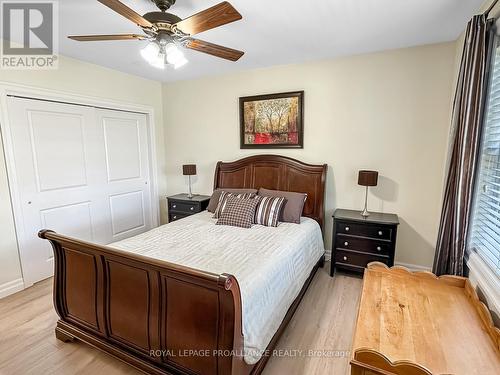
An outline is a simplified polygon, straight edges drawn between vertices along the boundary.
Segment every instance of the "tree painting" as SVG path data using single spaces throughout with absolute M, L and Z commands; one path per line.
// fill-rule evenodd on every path
M 270 95 L 270 99 L 248 100 L 253 98 L 243 98 L 242 106 L 243 116 L 242 131 L 244 131 L 244 145 L 282 145 L 299 146 L 299 132 L 301 124 L 301 110 L 302 100 L 301 93 L 287 97 L 283 94 Z M 273 96 L 279 96 L 274 99 Z

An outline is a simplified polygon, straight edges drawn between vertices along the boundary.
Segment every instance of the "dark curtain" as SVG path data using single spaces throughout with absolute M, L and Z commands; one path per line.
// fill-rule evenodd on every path
M 446 181 L 436 251 L 433 268 L 433 272 L 438 275 L 449 274 L 462 276 L 464 272 L 464 259 L 469 222 L 472 206 L 475 174 L 479 156 L 481 131 L 485 110 L 491 58 L 493 52 L 494 28 L 494 19 L 487 20 L 486 15 L 479 15 L 472 18 L 467 27 L 463 52 L 453 107 L 452 122 L 452 136 Z

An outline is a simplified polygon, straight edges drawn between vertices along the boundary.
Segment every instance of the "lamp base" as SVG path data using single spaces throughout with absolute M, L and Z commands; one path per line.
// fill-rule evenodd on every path
M 366 186 L 365 189 L 365 199 L 364 208 L 361 214 L 364 218 L 367 218 L 370 214 L 367 209 L 367 200 L 368 190 L 368 186 Z
M 192 194 L 191 183 L 191 175 L 188 175 L 189 189 L 187 197 L 190 199 L 192 199 L 194 195 Z

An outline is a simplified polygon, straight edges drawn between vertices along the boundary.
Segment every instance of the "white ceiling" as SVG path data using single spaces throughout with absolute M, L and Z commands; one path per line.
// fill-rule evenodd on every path
M 148 65 L 139 55 L 139 51 L 146 41 L 78 42 L 67 39 L 69 34 L 91 34 L 136 33 L 140 31 L 134 24 L 95 0 L 63 0 L 59 2 L 60 12 L 60 54 L 155 80 L 164 81 L 182 80 L 252 68 L 308 61 L 455 40 L 465 27 L 467 21 L 478 9 L 483 0 L 230 0 L 231 4 L 244 16 L 242 20 L 196 35 L 201 39 L 245 51 L 245 55 L 236 63 L 231 62 L 193 51 L 185 51 L 190 63 L 178 70 L 159 70 Z M 169 11 L 183 18 L 216 4 L 223 0 L 179 0 Z M 126 4 L 141 14 L 156 10 L 151 0 L 122 0 Z

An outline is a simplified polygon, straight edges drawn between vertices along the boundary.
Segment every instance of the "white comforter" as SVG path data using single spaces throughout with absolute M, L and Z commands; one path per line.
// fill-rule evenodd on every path
M 243 312 L 243 328 L 245 351 L 245 361 L 251 365 L 258 361 L 281 323 L 289 307 L 298 294 L 313 267 L 324 252 L 324 246 L 320 228 L 317 222 L 308 218 L 301 218 L 301 224 L 282 223 L 276 228 L 255 225 L 249 229 L 216 225 L 211 213 L 205 211 L 136 236 L 110 245 L 112 247 L 214 273 L 227 273 L 235 276 L 240 286 Z

